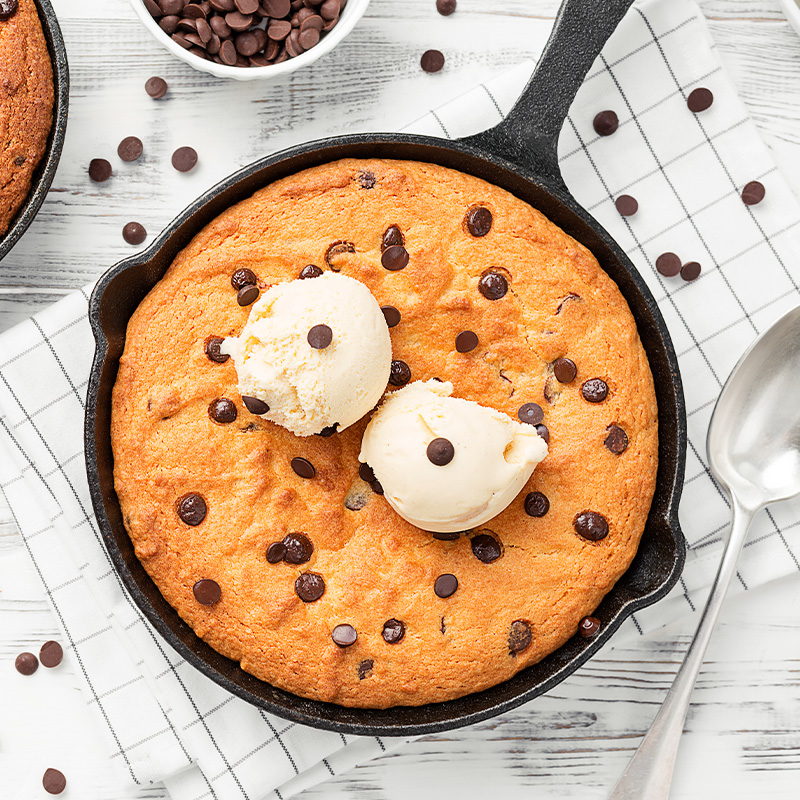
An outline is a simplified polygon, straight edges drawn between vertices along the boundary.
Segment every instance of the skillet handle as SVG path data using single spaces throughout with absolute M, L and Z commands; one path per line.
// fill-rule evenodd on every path
M 513 109 L 496 127 L 460 140 L 489 154 L 501 157 L 566 190 L 557 161 L 557 145 L 560 132 L 576 93 L 604 45 L 632 4 L 634 0 L 564 0 L 557 15 L 551 35 L 531 78 Z

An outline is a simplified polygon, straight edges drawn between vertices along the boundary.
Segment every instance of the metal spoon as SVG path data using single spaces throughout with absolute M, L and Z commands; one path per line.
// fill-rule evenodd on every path
M 707 439 L 708 462 L 714 477 L 730 494 L 733 516 L 730 531 L 719 568 L 691 645 L 663 704 L 642 742 L 611 793 L 609 800 L 668 800 L 675 760 L 694 685 L 752 519 L 765 505 L 800 494 L 800 408 L 795 400 L 800 369 L 800 306 L 783 316 L 751 345 L 735 366 L 723 388 L 713 412 Z

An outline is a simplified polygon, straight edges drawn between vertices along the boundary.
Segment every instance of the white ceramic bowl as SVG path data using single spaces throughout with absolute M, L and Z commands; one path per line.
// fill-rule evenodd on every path
M 243 81 L 276 77 L 288 74 L 311 64 L 333 49 L 349 34 L 365 12 L 371 0 L 348 0 L 337 24 L 332 30 L 323 35 L 318 44 L 295 58 L 291 58 L 279 64 L 262 67 L 232 67 L 205 60 L 194 55 L 182 47 L 160 28 L 157 22 L 149 13 L 141 0 L 130 0 L 132 6 L 142 22 L 159 44 L 167 49 L 172 55 L 188 64 L 195 69 L 222 78 L 229 78 Z
M 781 5 L 788 22 L 792 25 L 796 31 L 800 34 L 800 7 L 796 1 L 797 0 L 781 0 Z

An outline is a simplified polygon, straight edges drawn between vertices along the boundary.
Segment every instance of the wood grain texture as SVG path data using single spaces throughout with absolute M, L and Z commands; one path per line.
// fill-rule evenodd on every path
M 259 156 L 292 143 L 341 131 L 396 128 L 537 51 L 547 34 L 558 0 L 459 0 L 457 13 L 446 19 L 435 14 L 433 0 L 374 0 L 361 24 L 333 54 L 305 72 L 276 82 L 235 85 L 204 76 L 171 59 L 139 24 L 125 0 L 53 0 L 65 33 L 72 71 L 72 111 L 64 156 L 51 194 L 29 233 L 0 265 L 0 331 L 97 276 L 133 250 L 121 240 L 121 227 L 132 218 L 141 221 L 153 236 L 188 202 L 221 178 Z M 473 800 L 490 795 L 519 800 L 535 797 L 604 798 L 655 714 L 685 651 L 697 620 L 687 616 L 678 624 L 624 647 L 608 648 L 552 692 L 521 709 L 473 727 L 419 740 L 400 751 L 306 792 L 306 800 L 432 800 L 445 794 Z M 725 609 L 695 693 L 679 758 L 672 798 L 796 798 L 800 792 L 800 621 L 800 580 L 794 577 L 733 599 Z M 0 795 L 13 800 L 42 798 L 41 776 L 47 766 L 62 768 L 69 778 L 69 796 L 86 800 L 165 800 L 161 787 L 119 790 L 119 775 L 102 755 L 99 734 L 78 690 L 68 655 L 62 667 L 22 679 L 12 668 L 17 654 L 58 636 L 55 621 L 8 512 L 0 498 Z M 700 0 L 721 56 L 794 189 L 800 194 L 800 41 L 784 20 L 777 0 Z M 168 164 L 171 151 L 184 143 L 197 147 L 201 165 L 190 175 L 177 175 Z M 123 164 L 116 156 L 116 143 L 132 133 L 145 141 L 145 156 L 137 164 Z M 418 70 L 419 54 L 436 46 L 448 56 L 444 73 L 431 77 Z M 85 172 L 92 157 L 107 157 L 116 174 L 106 185 L 91 184 Z M 157 104 L 144 94 L 143 81 L 157 73 L 169 80 L 170 94 Z

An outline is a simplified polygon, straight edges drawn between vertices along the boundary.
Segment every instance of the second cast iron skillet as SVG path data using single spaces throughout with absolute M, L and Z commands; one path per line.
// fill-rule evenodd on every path
M 98 344 L 88 391 L 86 419 L 86 456 L 89 481 L 97 520 L 112 559 L 134 601 L 160 634 L 188 661 L 214 681 L 255 706 L 294 721 L 349 734 L 394 735 L 424 734 L 459 727 L 507 711 L 554 687 L 600 649 L 629 615 L 663 597 L 677 580 L 684 562 L 684 542 L 676 515 L 683 480 L 686 440 L 684 403 L 676 358 L 665 324 L 645 283 L 618 245 L 569 194 L 559 172 L 556 155 L 557 138 L 574 95 L 605 42 L 633 0 L 565 0 L 538 68 L 515 108 L 499 126 L 466 140 L 454 141 L 400 134 L 368 134 L 333 138 L 302 145 L 258 161 L 217 185 L 182 213 L 146 251 L 115 266 L 99 282 L 91 299 L 90 318 Z M 654 376 L 659 416 L 659 467 L 655 495 L 636 559 L 594 613 L 603 626 L 594 640 L 575 637 L 548 657 L 493 688 L 443 703 L 379 710 L 347 708 L 295 696 L 256 679 L 203 642 L 163 598 L 136 557 L 124 526 L 114 486 L 110 425 L 111 396 L 129 320 L 136 307 L 161 278 L 179 251 L 206 225 L 226 209 L 274 181 L 307 168 L 344 158 L 391 158 L 429 162 L 471 174 L 503 188 L 532 205 L 592 251 L 605 271 L 617 282 L 634 315 Z

